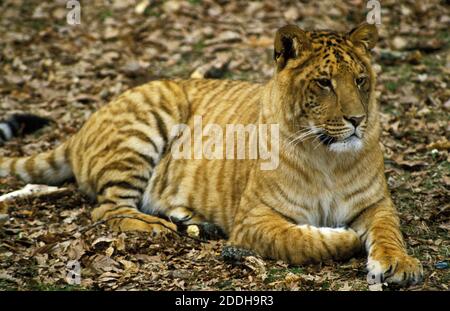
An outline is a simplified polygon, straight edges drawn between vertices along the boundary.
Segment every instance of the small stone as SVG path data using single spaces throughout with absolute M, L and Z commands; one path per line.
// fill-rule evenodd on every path
M 167 13 L 173 13 L 178 11 L 181 7 L 181 3 L 178 1 L 173 0 L 169 0 L 169 1 L 164 2 L 163 6 L 163 10 Z
M 442 270 L 443 269 L 448 269 L 449 267 L 449 263 L 445 261 L 440 261 L 438 262 L 434 265 L 436 269 Z
M 188 236 L 198 238 L 200 234 L 200 231 L 198 226 L 196 225 L 189 225 L 187 228 L 186 233 L 187 231 Z
M 111 39 L 116 38 L 119 34 L 119 30 L 116 28 L 109 26 L 105 29 L 104 34 L 104 39 Z
M 117 10 L 125 9 L 131 5 L 132 5 L 132 1 L 128 0 L 114 0 L 112 5 L 114 9 L 119 9 Z M 149 2 L 148 0 L 147 2 Z
M 52 13 L 53 18 L 60 20 L 66 17 L 67 11 L 65 8 L 59 8 L 55 9 Z
M 427 80 L 428 76 L 427 74 L 419 74 L 417 77 L 420 82 L 423 82 Z
M 443 104 L 444 108 L 444 109 L 449 110 L 450 110 L 450 99 L 449 99 Z
M 396 50 L 400 50 L 404 49 L 407 45 L 407 41 L 403 37 L 397 36 L 391 41 L 392 47 Z
M 145 10 L 146 10 L 150 3 L 150 1 L 146 0 L 142 0 L 136 5 L 135 10 L 134 10 L 136 14 L 143 14 Z
M 286 20 L 291 22 L 296 21 L 299 17 L 299 13 L 297 8 L 295 7 L 291 7 L 287 9 L 283 14 Z

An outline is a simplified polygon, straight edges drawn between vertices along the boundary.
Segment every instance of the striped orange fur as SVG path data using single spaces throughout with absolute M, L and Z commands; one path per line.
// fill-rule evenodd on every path
M 407 255 L 399 226 L 399 221 L 388 192 L 384 175 L 383 155 L 379 146 L 379 132 L 378 107 L 374 92 L 376 80 L 370 61 L 370 50 L 378 39 L 375 26 L 364 24 L 348 33 L 337 33 L 329 31 L 306 32 L 291 24 L 278 30 L 275 40 L 275 75 L 265 84 L 236 81 L 205 80 L 199 79 L 154 81 L 127 91 L 91 116 L 79 132 L 54 150 L 24 158 L 0 158 L 0 176 L 16 175 L 28 182 L 58 184 L 73 175 L 82 191 L 97 199 L 98 205 L 92 212 L 93 220 L 107 219 L 114 228 L 121 230 L 165 231 L 169 228 L 177 229 L 172 220 L 187 224 L 209 222 L 219 225 L 229 238 L 229 245 L 253 250 L 264 256 L 298 264 L 348 258 L 363 248 L 367 249 L 369 275 L 375 280 L 405 284 L 419 282 L 422 272 L 420 263 Z M 174 159 L 170 150 L 178 137 L 171 129 L 182 122 L 192 128 L 194 116 L 202 116 L 204 124 L 214 123 L 224 128 L 228 124 L 278 124 L 280 129 L 279 146 L 279 166 L 273 170 L 260 170 L 261 159 Z M 128 216 L 132 218 L 110 218 L 114 216 Z

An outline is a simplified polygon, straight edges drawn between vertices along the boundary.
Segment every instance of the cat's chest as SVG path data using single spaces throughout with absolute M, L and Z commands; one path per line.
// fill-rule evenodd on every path
M 354 207 L 341 199 L 340 195 L 332 191 L 322 191 L 321 195 L 312 196 L 308 196 L 307 200 L 303 200 L 304 204 L 302 208 L 301 207 L 303 213 L 306 217 L 308 223 L 315 226 L 326 227 L 341 227 L 346 225 L 354 213 Z
M 298 191 L 297 197 L 300 203 L 299 205 L 294 207 L 298 212 L 294 220 L 301 224 L 306 221 L 307 223 L 315 226 L 328 227 L 338 227 L 345 226 L 353 217 L 355 213 L 355 206 L 350 202 L 345 200 L 344 197 L 345 190 L 340 188 L 338 183 L 337 183 L 331 178 L 326 177 L 318 182 L 319 186 L 315 185 L 314 189 L 308 189 L 308 187 L 304 187 Z

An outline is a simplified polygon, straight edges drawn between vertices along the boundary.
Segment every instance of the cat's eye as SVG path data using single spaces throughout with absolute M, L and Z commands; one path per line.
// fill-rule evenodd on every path
M 355 81 L 358 87 L 360 87 L 364 86 L 367 80 L 367 77 L 365 76 L 360 76 L 362 77 L 358 77 Z
M 326 89 L 330 89 L 332 88 L 332 84 L 330 79 L 324 78 L 319 78 L 321 79 L 316 79 L 316 83 L 322 88 Z

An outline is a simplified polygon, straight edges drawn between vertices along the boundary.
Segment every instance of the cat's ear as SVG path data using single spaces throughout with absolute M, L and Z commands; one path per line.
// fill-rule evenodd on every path
M 309 40 L 305 32 L 296 25 L 286 25 L 278 30 L 275 37 L 274 48 L 274 57 L 277 67 L 278 71 L 282 70 L 286 65 L 289 59 L 293 59 L 299 57 L 302 52 L 310 49 L 311 45 Z
M 368 52 L 375 46 L 378 40 L 378 33 L 377 29 L 375 25 L 364 22 L 355 28 L 351 30 L 348 34 L 349 39 L 355 46 L 362 47 Z

